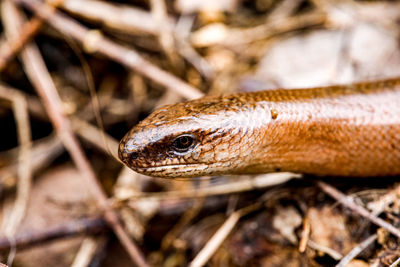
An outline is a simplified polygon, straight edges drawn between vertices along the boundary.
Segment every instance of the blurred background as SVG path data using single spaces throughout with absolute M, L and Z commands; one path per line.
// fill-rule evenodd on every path
M 388 266 L 400 257 L 400 241 L 353 212 L 339 205 L 316 186 L 312 178 L 298 179 L 299 175 L 287 173 L 280 174 L 171 180 L 143 176 L 124 168 L 116 158 L 117 144 L 129 129 L 160 106 L 209 95 L 283 88 L 302 88 L 380 79 L 400 75 L 400 1 L 306 0 L 119 0 L 111 1 L 89 0 L 2 0 L 1 4 L 0 77 L 0 262 L 15 266 L 133 266 L 143 260 L 150 266 L 246 266 L 331 266 L 336 264 L 355 247 L 372 236 L 369 246 L 343 266 Z M 375 209 L 396 185 L 396 178 L 359 180 L 327 178 L 328 181 L 363 205 L 382 215 L 391 224 L 399 226 L 399 201 L 392 197 L 383 207 Z M 132 256 L 115 235 L 116 231 L 102 212 L 105 206 L 112 208 L 120 220 L 123 231 L 136 245 L 140 256 Z M 219 243 L 214 234 L 218 232 L 225 237 Z M 206 246 L 211 246 L 208 253 L 198 254 Z

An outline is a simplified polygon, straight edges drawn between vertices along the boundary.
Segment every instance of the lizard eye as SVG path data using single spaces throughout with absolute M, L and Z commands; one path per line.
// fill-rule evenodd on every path
M 173 150 L 180 153 L 183 153 L 188 151 L 194 146 L 195 142 L 194 138 L 190 135 L 182 135 L 178 137 L 173 141 L 172 146 Z

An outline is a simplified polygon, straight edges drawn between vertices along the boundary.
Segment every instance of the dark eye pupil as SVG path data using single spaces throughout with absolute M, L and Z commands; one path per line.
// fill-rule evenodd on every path
M 180 152 L 184 152 L 188 150 L 192 145 L 194 141 L 192 137 L 188 136 L 180 136 L 182 137 L 178 137 L 173 143 L 173 147 L 176 148 L 174 149 Z

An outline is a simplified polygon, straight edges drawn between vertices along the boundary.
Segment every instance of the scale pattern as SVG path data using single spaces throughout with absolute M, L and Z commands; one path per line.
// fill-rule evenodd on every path
M 208 97 L 164 107 L 155 111 L 147 118 L 131 129 L 121 141 L 119 149 L 119 157 L 130 168 L 146 175 L 162 177 L 193 177 L 207 175 L 260 173 L 280 171 L 287 171 L 318 175 L 363 177 L 400 175 L 400 79 L 390 79 L 381 81 L 315 88 L 286 90 L 282 89 L 249 93 L 240 93 L 226 96 Z M 183 135 L 190 135 L 194 141 L 193 147 L 185 153 L 176 153 L 172 147 L 174 140 Z

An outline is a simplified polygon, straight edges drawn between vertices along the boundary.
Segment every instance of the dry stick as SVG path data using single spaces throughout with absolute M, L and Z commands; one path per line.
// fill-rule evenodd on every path
M 31 138 L 31 132 L 28 113 L 27 103 L 24 95 L 16 91 L 0 86 L 0 97 L 11 101 L 17 126 L 18 140 L 20 144 L 17 169 L 18 178 L 17 189 L 17 194 L 13 210 L 5 227 L 5 234 L 8 236 L 13 236 L 16 232 L 25 215 L 26 210 L 29 199 L 29 194 L 31 186 L 32 175 L 31 156 L 32 152 L 31 149 L 32 145 Z
M 93 260 L 95 256 L 99 251 L 103 249 L 105 244 L 107 240 L 108 239 L 103 236 L 99 237 L 96 237 L 90 236 L 85 238 L 82 242 L 79 250 L 75 257 L 73 262 L 70 267 L 88 267 Z
M 42 19 L 36 17 L 31 20 L 24 25 L 21 30 L 19 36 L 13 39 L 9 40 L 0 47 L 0 72 L 2 72 L 8 64 L 20 51 L 27 43 L 29 43 L 39 31 L 44 24 Z M 55 6 L 52 6 L 52 10 L 55 11 Z M 59 4 L 61 3 L 56 3 Z
M 128 34 L 147 34 L 158 35 L 160 29 L 157 23 L 152 16 L 150 12 L 128 5 L 118 4 L 111 2 L 96 0 L 63 0 L 60 7 L 80 17 L 90 21 L 99 23 L 108 28 L 116 30 Z M 174 21 L 172 17 L 168 17 L 164 22 L 166 26 L 172 28 Z
M 156 27 L 160 29 L 158 33 L 158 40 L 167 56 L 169 60 L 175 68 L 182 66 L 182 62 L 177 53 L 174 40 L 175 39 L 173 33 L 172 28 L 168 22 L 168 17 L 166 7 L 165 0 L 150 0 L 151 12 L 152 16 L 158 27 Z
M 61 141 L 53 134 L 48 137 L 32 142 L 31 161 L 31 166 L 32 174 L 34 174 L 52 161 L 64 151 Z M 17 160 L 16 162 L 12 162 L 5 167 L 0 169 L 0 190 L 11 190 L 17 183 L 15 176 L 17 176 L 19 161 Z M 20 94 L 27 99 L 27 106 L 29 113 L 37 116 L 42 119 L 48 119 L 40 103 L 36 98 L 30 97 L 23 92 L 0 83 L 0 88 L 3 88 L 7 90 L 7 95 Z M 15 148 L 5 153 L 11 153 L 13 156 Z
M 54 12 L 46 5 L 36 0 L 13 0 L 16 2 L 22 4 L 34 12 L 38 16 L 47 21 L 50 25 L 64 34 L 73 38 L 80 42 L 89 52 L 98 52 L 105 55 L 114 60 L 126 66 L 175 92 L 189 99 L 199 98 L 199 97 L 203 96 L 203 93 L 178 78 L 159 68 L 143 58 L 135 51 L 115 43 L 104 37 L 98 32 L 94 32 L 62 14 L 58 12 Z
M 159 27 L 157 21 L 150 12 L 139 9 L 132 6 L 124 5 L 118 5 L 104 1 L 90 0 L 64 0 L 61 4 L 62 8 L 70 12 L 93 22 L 97 23 L 101 22 L 102 26 L 128 34 L 133 35 L 140 33 L 159 35 L 163 33 L 163 28 L 170 29 L 167 34 L 172 35 L 172 37 L 177 43 L 178 48 L 173 50 L 178 53 L 194 66 L 202 75 L 208 79 L 212 79 L 215 75 L 213 68 L 205 59 L 200 56 L 188 42 L 189 30 L 187 35 L 183 35 L 181 29 L 183 24 L 188 23 L 189 29 L 193 23 L 182 17 L 177 23 L 174 30 L 175 21 L 172 18 L 167 16 L 166 11 L 162 11 L 166 14 L 162 20 L 162 27 Z M 154 5 L 158 10 L 159 7 L 156 2 Z
M 301 0 L 282 0 L 284 1 L 280 1 L 277 5 L 271 12 L 268 16 L 267 21 L 271 21 L 282 18 L 287 17 L 293 14 L 299 7 L 301 5 L 303 1 Z
M 85 121 L 93 119 L 93 113 L 88 112 L 83 109 L 85 111 L 78 113 L 80 114 L 70 116 L 73 131 L 77 134 L 82 138 L 98 148 L 106 154 L 110 153 L 111 148 L 111 154 L 114 159 L 118 160 L 117 152 L 118 148 L 118 141 L 97 127 Z M 48 120 L 48 117 L 39 100 L 37 97 L 28 97 L 28 108 L 31 114 L 40 118 L 44 120 Z M 39 155 L 34 157 L 35 162 L 38 161 L 38 158 L 48 156 L 46 155 L 41 155 L 38 153 Z M 50 147 L 53 143 L 58 142 L 53 145 L 58 145 L 59 141 L 55 140 L 53 142 L 49 142 Z M 11 90 L 17 90 L 12 88 L 8 87 Z M 104 140 L 104 142 L 99 142 L 99 140 Z M 83 116 L 86 120 L 82 119 Z M 53 151 L 51 148 L 49 151 Z M 55 151 L 56 154 L 59 151 Z M 0 177 L 1 175 L 1 169 L 0 171 Z
M 308 246 L 313 249 L 319 251 L 320 251 L 328 255 L 335 260 L 339 260 L 344 257 L 343 256 L 342 254 L 333 249 L 323 245 L 321 245 L 311 240 L 308 240 L 307 245 Z
M 212 80 L 216 75 L 214 67 L 205 59 L 193 48 L 189 42 L 190 36 L 190 31 L 194 23 L 194 18 L 189 16 L 181 16 L 176 25 L 174 33 L 176 38 L 179 53 L 183 57 L 195 67 L 203 76 L 209 80 Z
M 261 206 L 261 203 L 256 203 L 252 205 L 241 209 L 232 213 L 229 217 L 224 223 L 216 232 L 207 243 L 203 248 L 196 256 L 190 264 L 189 267 L 199 267 L 204 266 L 216 251 L 221 245 L 224 240 L 225 240 L 239 220 L 240 218 L 257 209 Z
M 59 139 L 55 135 L 51 135 L 40 140 L 33 142 L 32 150 L 31 155 L 31 162 L 32 174 L 35 174 L 39 170 L 46 166 L 51 162 L 64 151 L 64 149 Z M 0 192 L 3 190 L 12 190 L 16 186 L 17 182 L 16 178 L 18 170 L 18 166 L 20 163 L 17 159 L 16 161 L 12 160 L 10 164 L 0 169 Z M 13 153 L 14 149 L 6 152 L 4 153 Z
M 241 179 L 237 181 L 232 181 L 228 183 L 223 184 L 197 188 L 181 191 L 155 192 L 153 193 L 144 193 L 127 195 L 125 199 L 121 199 L 118 201 L 130 200 L 135 198 L 146 199 L 146 198 L 156 200 L 174 199 L 183 198 L 199 198 L 208 196 L 228 194 L 237 193 L 241 192 L 246 191 L 261 189 L 279 184 L 286 182 L 291 179 L 300 178 L 302 175 L 286 172 L 280 173 L 273 173 L 260 175 L 252 177 L 249 177 L 249 179 Z
M 392 189 L 385 194 L 381 196 L 376 200 L 368 203 L 367 206 L 370 211 L 371 209 L 376 216 L 382 212 L 396 200 L 399 199 L 400 193 L 400 185 L 397 185 Z
M 8 90 L 8 88 L 0 87 L 0 95 L 5 99 L 11 101 L 17 126 L 18 140 L 20 144 L 17 169 L 18 178 L 17 189 L 17 194 L 13 210 L 6 223 L 4 231 L 6 236 L 11 239 L 15 234 L 25 215 L 29 199 L 29 195 L 31 187 L 32 174 L 31 161 L 31 149 L 32 145 L 31 138 L 31 131 L 29 121 L 28 111 L 26 98 L 20 92 L 16 91 Z M 3 20 L 7 31 L 9 30 L 6 26 L 10 26 L 9 18 L 6 14 L 7 3 L 3 3 L 2 10 Z M 16 252 L 15 247 L 12 248 L 8 256 L 8 264 L 12 265 Z
M 29 195 L 31 187 L 32 174 L 31 161 L 31 148 L 32 144 L 31 139 L 31 132 L 26 99 L 22 94 L 16 91 L 9 90 L 4 87 L 0 87 L 0 93 L 1 97 L 8 100 L 12 103 L 12 107 L 17 126 L 18 140 L 20 144 L 17 169 L 18 178 L 17 189 L 17 194 L 14 206 L 12 212 L 7 221 L 4 230 L 5 234 L 8 238 L 12 238 L 15 234 L 25 215 L 29 199 Z M 16 250 L 12 249 L 9 254 L 8 259 L 8 264 L 12 265 Z M 10 24 L 7 20 L 7 16 L 4 16 L 5 10 L 5 3 L 2 7 L 2 12 L 5 24 Z
M 307 247 L 307 244 L 310 238 L 311 229 L 311 225 L 308 216 L 306 216 L 303 221 L 303 228 L 300 242 L 299 243 L 299 249 L 298 249 L 300 253 L 304 253 Z
M 118 160 L 118 157 L 117 153 L 119 144 L 118 141 L 95 126 L 89 123 L 74 116 L 71 121 L 74 132 L 87 141 L 101 150 L 106 154 L 110 153 L 109 149 L 111 149 L 111 153 L 114 159 Z M 103 140 L 104 138 L 105 142 L 99 142 L 99 140 Z
M 335 266 L 338 267 L 345 267 L 353 259 L 360 253 L 365 249 L 377 239 L 377 234 L 373 234 L 375 235 L 372 235 L 366 239 L 357 246 L 350 251 L 347 255 L 342 258 L 340 262 Z
M 91 167 L 78 142 L 72 131 L 69 120 L 63 113 L 63 109 L 62 102 L 57 91 L 38 49 L 34 44 L 31 44 L 22 51 L 22 58 L 25 70 L 29 78 L 42 99 L 50 119 L 56 131 L 80 172 L 98 202 L 99 206 L 104 210 L 105 219 L 112 228 L 127 251 L 133 261 L 139 266 L 147 266 L 143 256 L 139 250 L 124 230 L 118 219 L 117 214 L 108 206 L 107 197 L 97 180 L 94 172 Z M 22 25 L 22 21 L 21 14 L 15 9 L 14 11 L 15 25 Z M 51 14 L 51 9 L 47 8 L 48 12 Z
M 35 36 L 43 24 L 43 20 L 38 18 L 34 18 L 25 25 L 21 31 L 20 35 L 18 38 L 10 40 L 2 45 L 0 49 L 0 72 L 4 70 L 7 65 L 18 53 L 25 45 L 27 43 Z
M 3 237 L 0 240 L 0 251 L 6 250 L 15 244 L 18 249 L 28 248 L 33 246 L 62 238 L 66 238 L 86 234 L 97 234 L 106 230 L 106 223 L 103 218 L 101 216 L 93 218 L 83 218 L 71 221 L 69 221 L 54 227 L 40 231 L 26 231 L 20 234 L 17 234 L 11 241 L 9 238 Z
M 400 230 L 396 228 L 382 219 L 377 217 L 363 207 L 355 203 L 352 198 L 350 198 L 338 190 L 331 186 L 321 181 L 317 181 L 317 185 L 326 193 L 346 207 L 352 210 L 371 221 L 373 223 L 379 226 L 384 228 L 395 236 L 400 238 Z
M 400 258 L 398 258 L 388 267 L 395 267 L 399 265 L 400 263 Z

